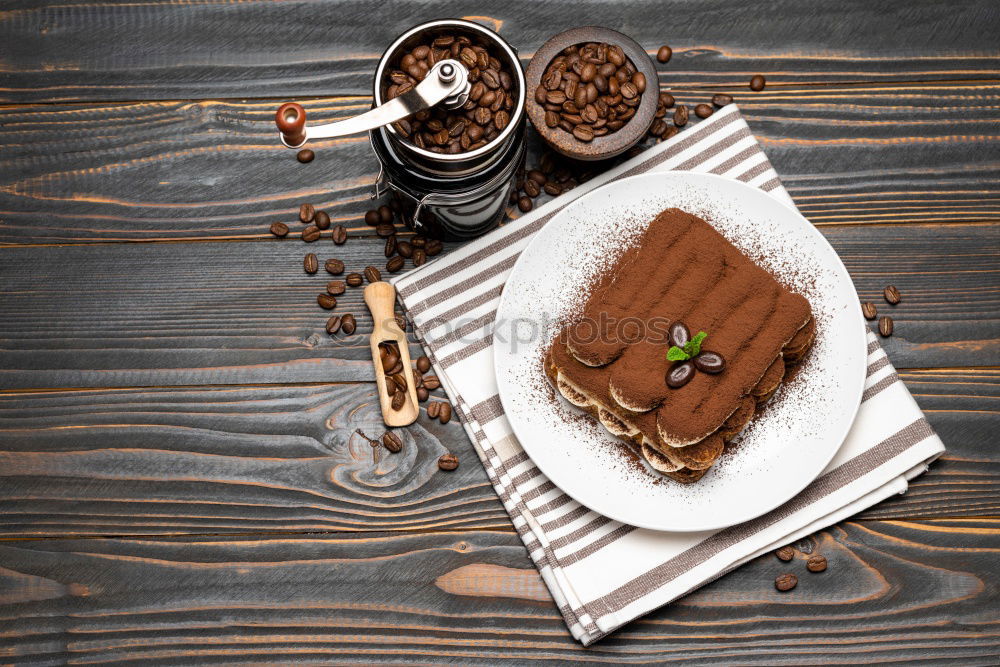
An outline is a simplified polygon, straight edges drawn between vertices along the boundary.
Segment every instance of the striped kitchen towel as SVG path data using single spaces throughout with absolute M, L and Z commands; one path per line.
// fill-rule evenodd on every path
M 534 466 L 513 435 L 498 397 L 492 350 L 492 328 L 502 288 L 519 254 L 552 216 L 579 196 L 615 179 L 657 170 L 684 170 L 719 174 L 757 186 L 783 202 L 793 203 L 735 105 L 729 105 L 704 121 L 497 230 L 395 280 L 402 303 L 497 492 L 574 636 L 587 645 L 626 623 L 688 593 L 758 555 L 837 522 L 907 488 L 907 483 L 945 450 L 870 331 L 868 341 L 868 376 L 861 406 L 854 425 L 834 460 L 809 487 L 784 505 L 756 519 L 725 529 L 700 533 L 666 533 L 636 528 L 597 514 L 566 496 Z M 463 321 L 457 329 L 446 324 Z

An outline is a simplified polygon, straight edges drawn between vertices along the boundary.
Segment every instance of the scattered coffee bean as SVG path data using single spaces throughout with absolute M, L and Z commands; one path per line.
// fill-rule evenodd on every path
M 399 256 L 408 259 L 412 257 L 413 251 L 413 247 L 411 243 L 407 241 L 398 241 L 397 245 L 396 250 Z
M 354 333 L 356 329 L 356 320 L 352 313 L 347 313 L 341 317 L 341 330 L 346 334 L 350 335 Z
M 414 248 L 424 248 L 426 244 L 426 238 L 420 235 L 416 235 L 411 238 L 411 243 Z
M 303 263 L 304 271 L 309 274 L 315 274 L 318 270 L 318 257 L 313 253 L 307 253 L 304 258 Z
M 541 170 L 537 169 L 533 169 L 527 172 L 527 178 L 540 186 L 544 186 L 548 180 L 545 174 Z
M 527 195 L 521 196 L 518 200 L 518 209 L 522 212 L 526 213 L 532 210 L 533 206 L 533 202 Z
M 443 402 L 440 407 L 438 415 L 439 422 L 442 424 L 446 424 L 449 423 L 452 415 L 452 408 L 450 404 L 451 403 Z
M 808 558 L 806 565 L 808 571 L 816 573 L 825 571 L 828 565 L 827 560 L 824 556 L 815 553 Z
M 301 238 L 305 242 L 310 243 L 314 242 L 320 238 L 321 234 L 320 230 L 314 225 L 310 225 L 302 230 Z
M 677 106 L 674 112 L 673 120 L 675 127 L 683 127 L 688 121 L 689 117 L 688 108 L 684 105 L 677 105 Z
M 893 321 L 891 317 L 885 316 L 879 317 L 879 332 L 882 337 L 888 337 L 892 335 L 893 331 Z
M 424 376 L 423 382 L 424 386 L 430 391 L 438 389 L 441 385 L 439 379 L 435 375 Z
M 711 105 L 707 104 L 698 104 L 695 108 L 695 115 L 703 119 L 710 117 L 714 113 L 714 109 Z
M 394 220 L 394 213 L 391 207 L 387 205 L 381 205 L 377 210 L 379 217 L 380 222 L 384 224 L 391 224 Z
M 273 222 L 270 227 L 270 233 L 279 238 L 283 238 L 288 235 L 289 230 L 288 226 L 284 223 L 280 222 Z
M 395 226 L 391 223 L 379 223 L 376 228 L 376 232 L 379 237 L 386 238 L 393 235 L 396 231 Z
M 662 45 L 658 50 L 656 56 L 658 62 L 663 63 L 667 63 L 671 59 L 672 55 L 672 48 L 666 45 Z
M 390 431 L 384 434 L 382 438 L 382 444 L 387 450 L 393 453 L 397 453 L 402 450 L 403 443 L 401 438 L 396 434 Z
M 336 315 L 331 317 L 327 320 L 326 327 L 326 332 L 331 335 L 335 334 L 339 330 L 341 326 L 341 317 Z
M 297 159 L 300 163 L 308 163 L 312 161 L 315 157 L 315 153 L 310 149 L 303 149 L 298 151 L 296 155 Z
M 874 320 L 877 315 L 877 309 L 874 303 L 870 302 L 866 302 L 862 304 L 862 312 L 865 319 L 870 320 Z
M 416 361 L 416 365 L 418 370 L 422 373 L 426 373 L 430 370 L 431 366 L 430 359 L 426 356 L 420 356 Z
M 687 384 L 693 377 L 696 371 L 694 363 L 690 361 L 685 361 L 681 362 L 675 362 L 668 371 L 666 375 L 666 384 L 673 389 L 677 389 Z
M 333 228 L 332 239 L 335 245 L 342 245 L 346 242 L 347 238 L 347 232 L 346 228 L 342 225 L 338 225 Z
M 435 401 L 428 404 L 427 411 L 428 418 L 435 419 L 438 417 L 441 405 L 441 402 Z
M 360 274 L 355 272 L 348 274 L 345 280 L 348 286 L 355 287 L 361 286 L 364 281 L 364 277 Z
M 380 216 L 378 210 L 367 210 L 364 216 L 364 222 L 371 226 L 377 226 L 380 222 Z
M 338 259 L 327 259 L 324 265 L 325 270 L 332 275 L 339 275 L 343 273 L 345 269 L 345 265 L 344 262 Z
M 337 301 L 335 297 L 326 293 L 322 293 L 317 296 L 317 303 L 323 308 L 328 310 L 333 309 L 336 305 Z
M 327 282 L 326 288 L 328 293 L 335 296 L 338 296 L 346 292 L 346 285 L 343 281 L 337 280 Z
M 536 182 L 530 179 L 525 181 L 522 187 L 523 190 L 526 195 L 533 198 L 538 197 L 541 191 L 540 185 Z
M 776 589 L 783 592 L 793 589 L 797 584 L 797 577 L 792 574 L 783 574 L 776 577 L 774 584 Z
M 429 397 L 429 393 L 427 389 L 421 386 L 416 389 L 418 401 L 423 402 L 427 401 Z
M 397 245 L 397 239 L 395 235 L 386 238 L 384 249 L 384 256 L 387 258 L 391 258 L 396 253 Z
M 732 103 L 733 99 L 732 95 L 722 94 L 715 94 L 712 98 L 712 102 L 715 106 L 720 108 Z
M 794 548 L 790 546 L 784 546 L 775 551 L 775 554 L 779 560 L 786 562 L 790 561 L 794 558 L 795 552 Z
M 559 196 L 562 192 L 562 188 L 556 183 L 547 183 L 543 186 L 543 190 L 548 194 L 552 196 Z
M 364 270 L 364 275 L 369 283 L 373 283 L 381 281 L 381 273 L 376 267 L 372 266 L 367 266 Z
M 660 92 L 658 98 L 658 106 L 661 106 L 665 108 L 672 108 L 675 104 L 675 99 L 670 93 Z
M 749 86 L 751 90 L 756 91 L 760 91 L 764 89 L 766 82 L 764 75 L 757 74 L 751 78 Z
M 299 222 L 306 223 L 312 222 L 315 215 L 315 208 L 310 204 L 301 204 L 299 210 Z
M 397 411 L 401 409 L 405 404 L 406 400 L 406 396 L 405 392 L 401 391 L 397 391 L 392 397 L 391 406 L 393 410 Z
M 422 248 L 416 248 L 413 253 L 412 260 L 415 267 L 418 267 L 422 265 L 426 262 L 426 251 Z
M 440 240 L 436 239 L 428 239 L 425 248 L 425 252 L 428 257 L 433 257 L 440 253 L 443 249 L 443 244 Z
M 329 228 L 331 223 L 330 217 L 328 213 L 324 211 L 316 211 L 313 222 L 320 230 L 325 230 Z
M 890 285 L 884 288 L 883 294 L 885 301 L 892 305 L 895 305 L 901 302 L 901 295 L 898 289 L 894 285 Z
M 386 270 L 390 273 L 395 273 L 399 271 L 404 268 L 405 263 L 405 259 L 399 256 L 395 256 L 388 260 L 386 264 Z
M 703 351 L 693 359 L 695 366 L 700 371 L 711 374 L 716 374 L 722 372 L 725 368 L 725 361 L 721 354 L 709 351 Z
M 439 468 L 444 471 L 454 471 L 459 465 L 459 459 L 454 455 L 449 453 L 444 455 L 439 458 L 438 463 Z

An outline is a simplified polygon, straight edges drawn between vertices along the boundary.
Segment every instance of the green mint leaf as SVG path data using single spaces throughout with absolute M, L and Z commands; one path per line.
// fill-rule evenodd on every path
M 700 354 L 702 341 L 707 337 L 707 333 L 703 331 L 699 331 L 694 337 L 685 344 L 683 351 L 691 358 L 692 358 Z
M 691 358 L 687 352 L 676 346 L 671 346 L 667 353 L 667 357 L 668 361 L 684 361 Z

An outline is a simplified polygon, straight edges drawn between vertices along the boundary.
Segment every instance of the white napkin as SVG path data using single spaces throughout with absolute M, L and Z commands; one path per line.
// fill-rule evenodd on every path
M 701 586 L 762 553 L 829 526 L 907 488 L 907 483 L 945 450 L 872 334 L 868 334 L 868 375 L 857 419 L 834 460 L 810 486 L 783 506 L 759 518 L 723 530 L 698 533 L 668 533 L 636 528 L 604 517 L 567 497 L 533 465 L 513 434 L 498 397 L 492 350 L 492 327 L 502 288 L 517 258 L 535 234 L 556 212 L 583 194 L 614 179 L 652 171 L 681 170 L 719 174 L 757 186 L 783 202 L 794 205 L 735 105 L 729 105 L 704 121 L 474 242 L 394 280 L 400 299 L 499 496 L 574 636 L 586 646 L 626 623 Z M 458 329 L 444 325 L 461 320 Z

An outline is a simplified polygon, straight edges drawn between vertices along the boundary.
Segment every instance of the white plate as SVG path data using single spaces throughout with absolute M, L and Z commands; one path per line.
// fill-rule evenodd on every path
M 524 450 L 551 481 L 580 503 L 608 517 L 636 526 L 665 531 L 692 531 L 718 529 L 757 517 L 789 500 L 819 475 L 843 442 L 860 404 L 866 370 L 865 327 L 852 281 L 835 251 L 803 216 L 760 190 L 728 178 L 685 172 L 663 172 L 621 179 L 588 193 L 554 216 L 521 254 L 503 291 L 494 336 L 494 353 L 500 397 L 508 419 Z M 795 378 L 781 386 L 771 402 L 700 481 L 686 485 L 655 475 L 627 461 L 617 440 L 551 390 L 541 368 L 544 350 L 603 258 L 620 252 L 623 241 L 640 234 L 655 215 L 667 207 L 677 207 L 702 216 L 745 253 L 810 300 L 817 323 L 817 340 Z

